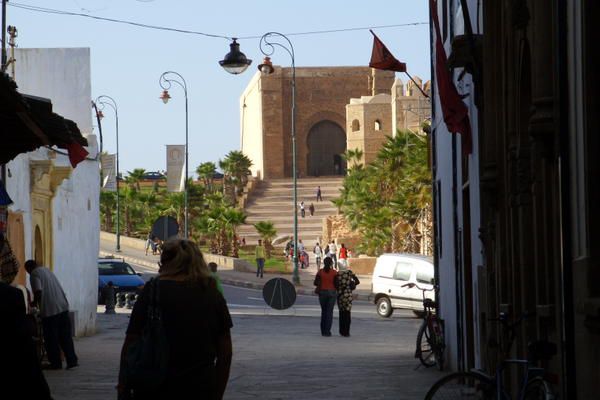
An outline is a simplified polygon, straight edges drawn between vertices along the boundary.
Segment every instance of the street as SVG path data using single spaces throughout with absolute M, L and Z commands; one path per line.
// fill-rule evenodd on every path
M 373 304 L 362 301 L 354 302 L 351 338 L 337 336 L 337 317 L 335 317 L 331 337 L 322 337 L 319 330 L 320 312 L 317 297 L 299 295 L 294 307 L 284 311 L 278 311 L 266 307 L 260 290 L 225 285 L 224 289 L 234 324 L 232 331 L 234 353 L 230 379 L 225 399 L 421 399 L 429 387 L 442 374 L 434 370 L 416 369 L 418 362 L 413 356 L 415 339 L 420 322 L 410 311 L 397 310 L 389 320 L 378 317 Z M 98 306 L 98 333 L 91 337 L 75 339 L 81 367 L 72 371 L 47 371 L 46 375 L 56 400 L 76 399 L 89 400 L 112 398 L 117 379 L 119 354 L 131 310 L 119 309 L 117 315 L 105 315 L 103 306 Z M 133 266 L 147 278 L 152 275 L 145 267 Z

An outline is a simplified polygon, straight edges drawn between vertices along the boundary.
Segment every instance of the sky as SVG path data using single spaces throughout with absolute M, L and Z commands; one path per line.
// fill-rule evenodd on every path
M 189 142 L 190 174 L 203 161 L 219 162 L 230 150 L 240 150 L 239 98 L 263 59 L 258 38 L 239 39 L 240 49 L 254 63 L 241 75 L 232 75 L 224 71 L 218 63 L 229 50 L 229 39 L 148 29 L 87 18 L 34 12 L 14 6 L 24 4 L 103 17 L 194 31 L 229 37 L 258 37 L 271 30 L 287 35 L 294 47 L 296 66 L 367 66 L 370 58 L 373 39 L 368 29 L 305 35 L 291 35 L 296 33 L 428 22 L 428 1 L 400 0 L 349 0 L 257 1 L 135 0 L 10 0 L 7 9 L 7 24 L 18 28 L 17 45 L 23 48 L 87 47 L 91 49 L 92 98 L 105 94 L 116 99 L 119 115 L 120 172 L 141 168 L 151 171 L 166 169 L 165 144 L 185 144 L 185 109 L 183 90 L 175 86 L 170 90 L 171 100 L 166 106 L 160 100 L 161 89 L 158 80 L 163 72 L 172 70 L 181 74 L 187 82 L 189 109 Z M 427 24 L 373 29 L 394 55 L 407 64 L 408 73 L 426 80 L 430 79 L 429 31 Z M 113 110 L 105 109 L 103 122 L 104 150 L 113 153 L 116 148 Z M 274 65 L 290 66 L 290 56 L 280 48 L 271 57 Z M 397 74 L 404 82 L 408 78 L 403 74 Z

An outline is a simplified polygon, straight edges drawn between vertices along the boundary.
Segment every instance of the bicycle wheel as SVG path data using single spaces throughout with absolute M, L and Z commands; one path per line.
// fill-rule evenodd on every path
M 523 400 L 555 400 L 555 397 L 551 389 L 549 384 L 540 377 L 536 377 L 528 382 L 525 388 L 525 392 Z
M 456 372 L 442 378 L 435 383 L 426 394 L 425 400 L 457 400 L 461 399 L 470 400 L 494 400 L 496 397 L 496 386 L 493 379 L 481 374 L 477 374 L 472 372 Z
M 431 367 L 435 365 L 437 361 L 436 358 L 436 353 L 433 348 L 432 343 L 433 332 L 431 332 L 430 328 L 426 320 L 422 324 L 417 335 L 416 346 L 416 352 L 415 357 L 419 358 L 420 362 L 426 367 Z

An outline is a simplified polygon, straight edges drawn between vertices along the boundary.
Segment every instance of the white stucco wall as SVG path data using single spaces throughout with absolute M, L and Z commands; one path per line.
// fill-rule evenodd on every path
M 240 119 L 241 123 L 240 140 L 240 145 L 242 152 L 252 160 L 253 164 L 250 169 L 253 176 L 258 176 L 262 179 L 264 178 L 263 137 L 262 110 L 262 94 L 260 84 L 260 73 L 256 72 L 240 98 Z
M 97 260 L 99 248 L 99 166 L 97 161 L 85 160 L 78 165 L 56 190 L 52 203 L 52 222 L 53 270 L 65 290 L 71 310 L 75 312 L 75 327 L 77 335 L 88 335 L 94 333 L 97 298 Z M 64 49 L 16 49 L 16 79 L 20 93 L 52 99 L 54 112 L 75 122 L 89 143 L 89 157 L 95 157 L 97 152 L 97 140 L 93 133 L 90 107 L 91 89 L 90 51 L 86 48 Z M 8 164 L 12 176 L 8 180 L 7 188 L 14 202 L 10 210 L 23 212 L 26 259 L 33 258 L 33 244 L 29 162 L 33 160 L 47 160 L 54 155 L 52 151 L 41 148 L 35 151 L 19 156 Z M 57 154 L 53 163 L 57 166 L 70 166 L 68 156 Z
M 458 320 L 457 299 L 457 254 L 462 262 L 462 251 L 464 224 L 470 224 L 471 264 L 463 267 L 471 270 L 473 303 L 469 304 L 463 303 L 461 311 L 464 317 L 467 308 L 472 308 L 473 322 L 464 320 L 465 324 L 471 323 L 474 331 L 474 349 L 475 367 L 480 366 L 481 358 L 479 351 L 479 336 L 478 281 L 478 266 L 483 264 L 482 245 L 479 238 L 480 218 L 480 201 L 478 135 L 478 113 L 474 103 L 474 96 L 470 95 L 464 100 L 468 108 L 473 136 L 473 151 L 469 158 L 468 166 L 470 219 L 464 222 L 463 213 L 463 187 L 461 159 L 461 135 L 456 135 L 455 157 L 456 172 L 453 168 L 452 134 L 448 132 L 441 109 L 437 86 L 435 83 L 432 87 L 433 93 L 433 103 L 435 119 L 432 123 L 435 137 L 435 147 L 436 173 L 434 180 L 441 183 L 438 225 L 441 229 L 441 244 L 438 248 L 438 255 L 440 287 L 440 300 L 442 307 L 442 317 L 446 322 L 446 334 L 447 357 L 450 369 L 455 369 L 460 349 L 458 348 L 459 334 L 456 321 Z M 458 1 L 449 1 L 449 14 L 454 20 L 448 27 L 454 27 L 454 34 L 462 34 L 464 24 Z M 457 85 L 459 93 L 474 93 L 470 74 L 466 74 Z M 477 5 L 475 0 L 468 0 L 472 19 L 476 14 L 475 9 Z M 452 36 L 450 33 L 445 44 L 446 54 L 450 53 L 450 40 Z M 453 190 L 456 190 L 456 208 L 454 208 L 453 197 Z M 435 52 L 432 51 L 432 62 L 435 66 Z M 440 6 L 438 12 L 441 19 L 443 15 Z M 452 177 L 456 173 L 456 188 Z M 432 25 L 433 37 L 435 41 L 435 32 Z M 456 227 L 453 223 L 456 214 Z M 455 78 L 460 71 L 456 69 Z M 475 20 L 471 23 L 476 26 Z

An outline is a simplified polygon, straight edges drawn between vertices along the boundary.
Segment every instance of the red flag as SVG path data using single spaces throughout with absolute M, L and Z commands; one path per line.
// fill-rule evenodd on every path
M 406 64 L 399 61 L 395 58 L 383 43 L 374 33 L 371 29 L 370 31 L 374 37 L 373 47 L 372 52 L 371 61 L 370 59 L 369 67 L 377 69 L 387 70 L 399 72 L 406 72 Z
M 462 100 L 450 76 L 447 66 L 447 59 L 441 36 L 437 11 L 437 6 L 435 0 L 430 0 L 430 8 L 436 33 L 436 46 L 435 51 L 436 63 L 435 67 L 436 71 L 436 79 L 444 120 L 449 131 L 462 134 L 463 153 L 468 154 L 472 153 L 472 138 L 470 122 L 468 114 L 468 109 Z
M 70 162 L 74 169 L 80 162 L 84 160 L 89 153 L 86 149 L 77 142 L 74 141 L 66 145 L 66 149 L 67 149 Z

